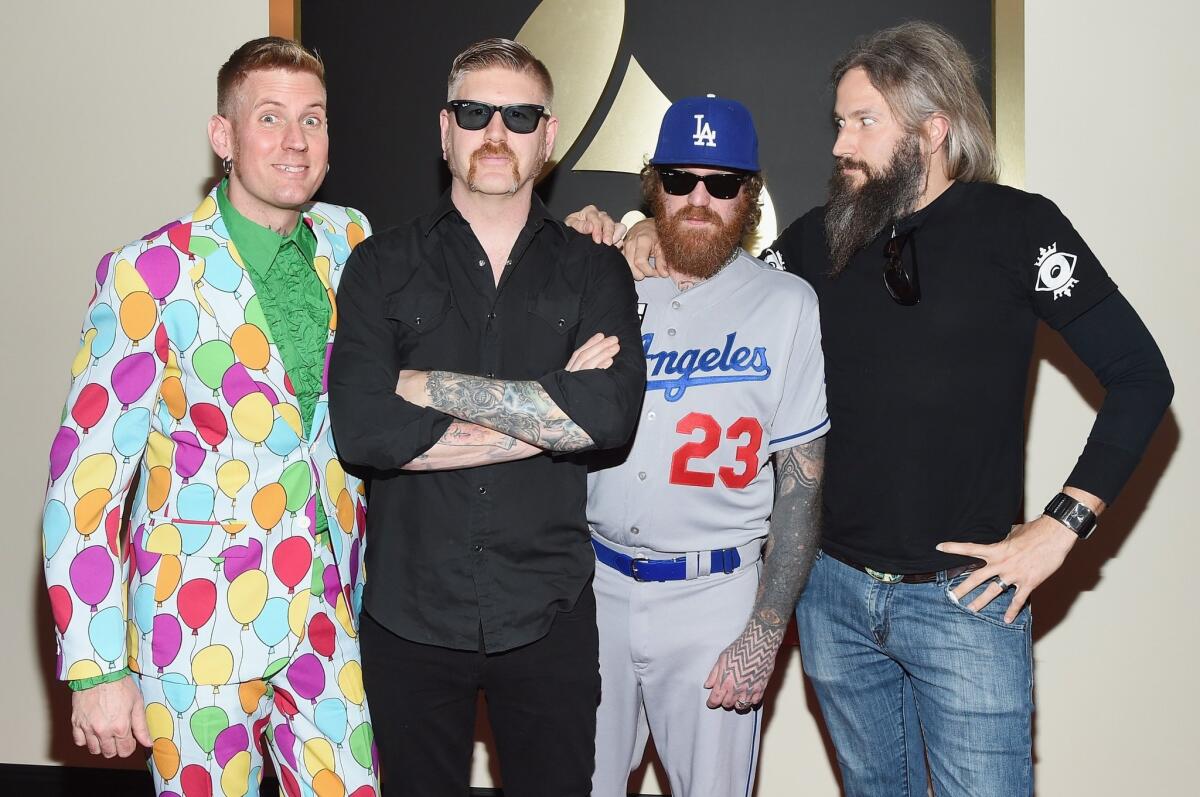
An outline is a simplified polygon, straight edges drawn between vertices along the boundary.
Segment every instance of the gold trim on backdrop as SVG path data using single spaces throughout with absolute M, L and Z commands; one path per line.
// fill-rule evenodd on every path
M 623 0 L 544 0 L 526 20 L 515 39 L 530 48 L 547 67 L 555 83 L 555 96 L 551 110 L 558 119 L 558 131 L 551 166 L 570 150 L 599 103 L 615 63 L 624 27 L 625 7 Z
M 1019 188 L 1024 188 L 1025 177 L 1024 4 L 1024 0 L 993 0 L 993 70 L 996 143 L 1001 166 L 1000 183 Z
M 269 0 L 269 35 L 300 41 L 300 0 Z

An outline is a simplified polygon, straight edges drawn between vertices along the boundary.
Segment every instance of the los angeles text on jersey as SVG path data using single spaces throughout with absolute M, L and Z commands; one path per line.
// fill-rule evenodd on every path
M 772 375 L 766 347 L 736 346 L 737 331 L 726 334 L 723 347 L 713 347 L 706 349 L 693 348 L 680 351 L 663 349 L 657 352 L 651 351 L 655 335 L 651 332 L 643 335 L 643 348 L 648 367 L 647 391 L 663 390 L 667 402 L 679 401 L 689 387 L 711 384 L 767 380 Z

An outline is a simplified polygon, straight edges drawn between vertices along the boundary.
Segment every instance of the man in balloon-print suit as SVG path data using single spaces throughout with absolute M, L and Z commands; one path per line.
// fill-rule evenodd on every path
M 362 684 L 357 638 L 365 520 L 363 484 L 340 467 L 328 423 L 324 365 L 337 321 L 334 294 L 350 249 L 371 231 L 365 219 L 352 209 L 309 201 L 326 174 L 328 146 L 323 66 L 294 42 L 269 37 L 239 47 L 218 75 L 218 112 L 209 123 L 209 138 L 228 175 L 194 212 L 101 258 L 60 430 L 53 441 L 43 527 L 45 568 L 59 645 L 57 675 L 72 687 L 74 742 L 111 758 L 148 745 L 157 792 L 175 797 L 257 795 L 263 754 L 269 750 L 286 794 L 364 797 L 377 794 L 376 755 Z M 140 476 L 127 527 L 121 523 L 122 510 L 136 472 Z

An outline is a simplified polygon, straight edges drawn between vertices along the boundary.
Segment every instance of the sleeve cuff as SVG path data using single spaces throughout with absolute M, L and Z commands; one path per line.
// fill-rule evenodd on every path
M 104 684 L 118 681 L 133 673 L 127 666 L 119 670 L 98 676 L 82 679 L 69 680 L 67 683 L 71 691 L 76 692 L 81 691 Z
M 1066 484 L 1089 492 L 1102 499 L 1107 505 L 1111 505 L 1132 474 L 1140 460 L 1140 456 L 1106 443 L 1089 439 L 1073 470 L 1067 480 Z

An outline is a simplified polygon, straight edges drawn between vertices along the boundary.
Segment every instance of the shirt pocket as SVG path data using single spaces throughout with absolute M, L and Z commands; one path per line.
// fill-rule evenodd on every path
M 446 289 L 427 288 L 425 289 L 405 289 L 389 297 L 386 302 L 385 309 L 386 317 L 398 323 L 401 330 L 411 334 L 424 335 L 437 329 L 443 322 L 453 306 L 452 294 Z
M 574 334 L 580 320 L 580 297 L 573 296 L 537 295 L 529 298 L 527 306 L 527 310 L 551 331 L 560 335 Z

